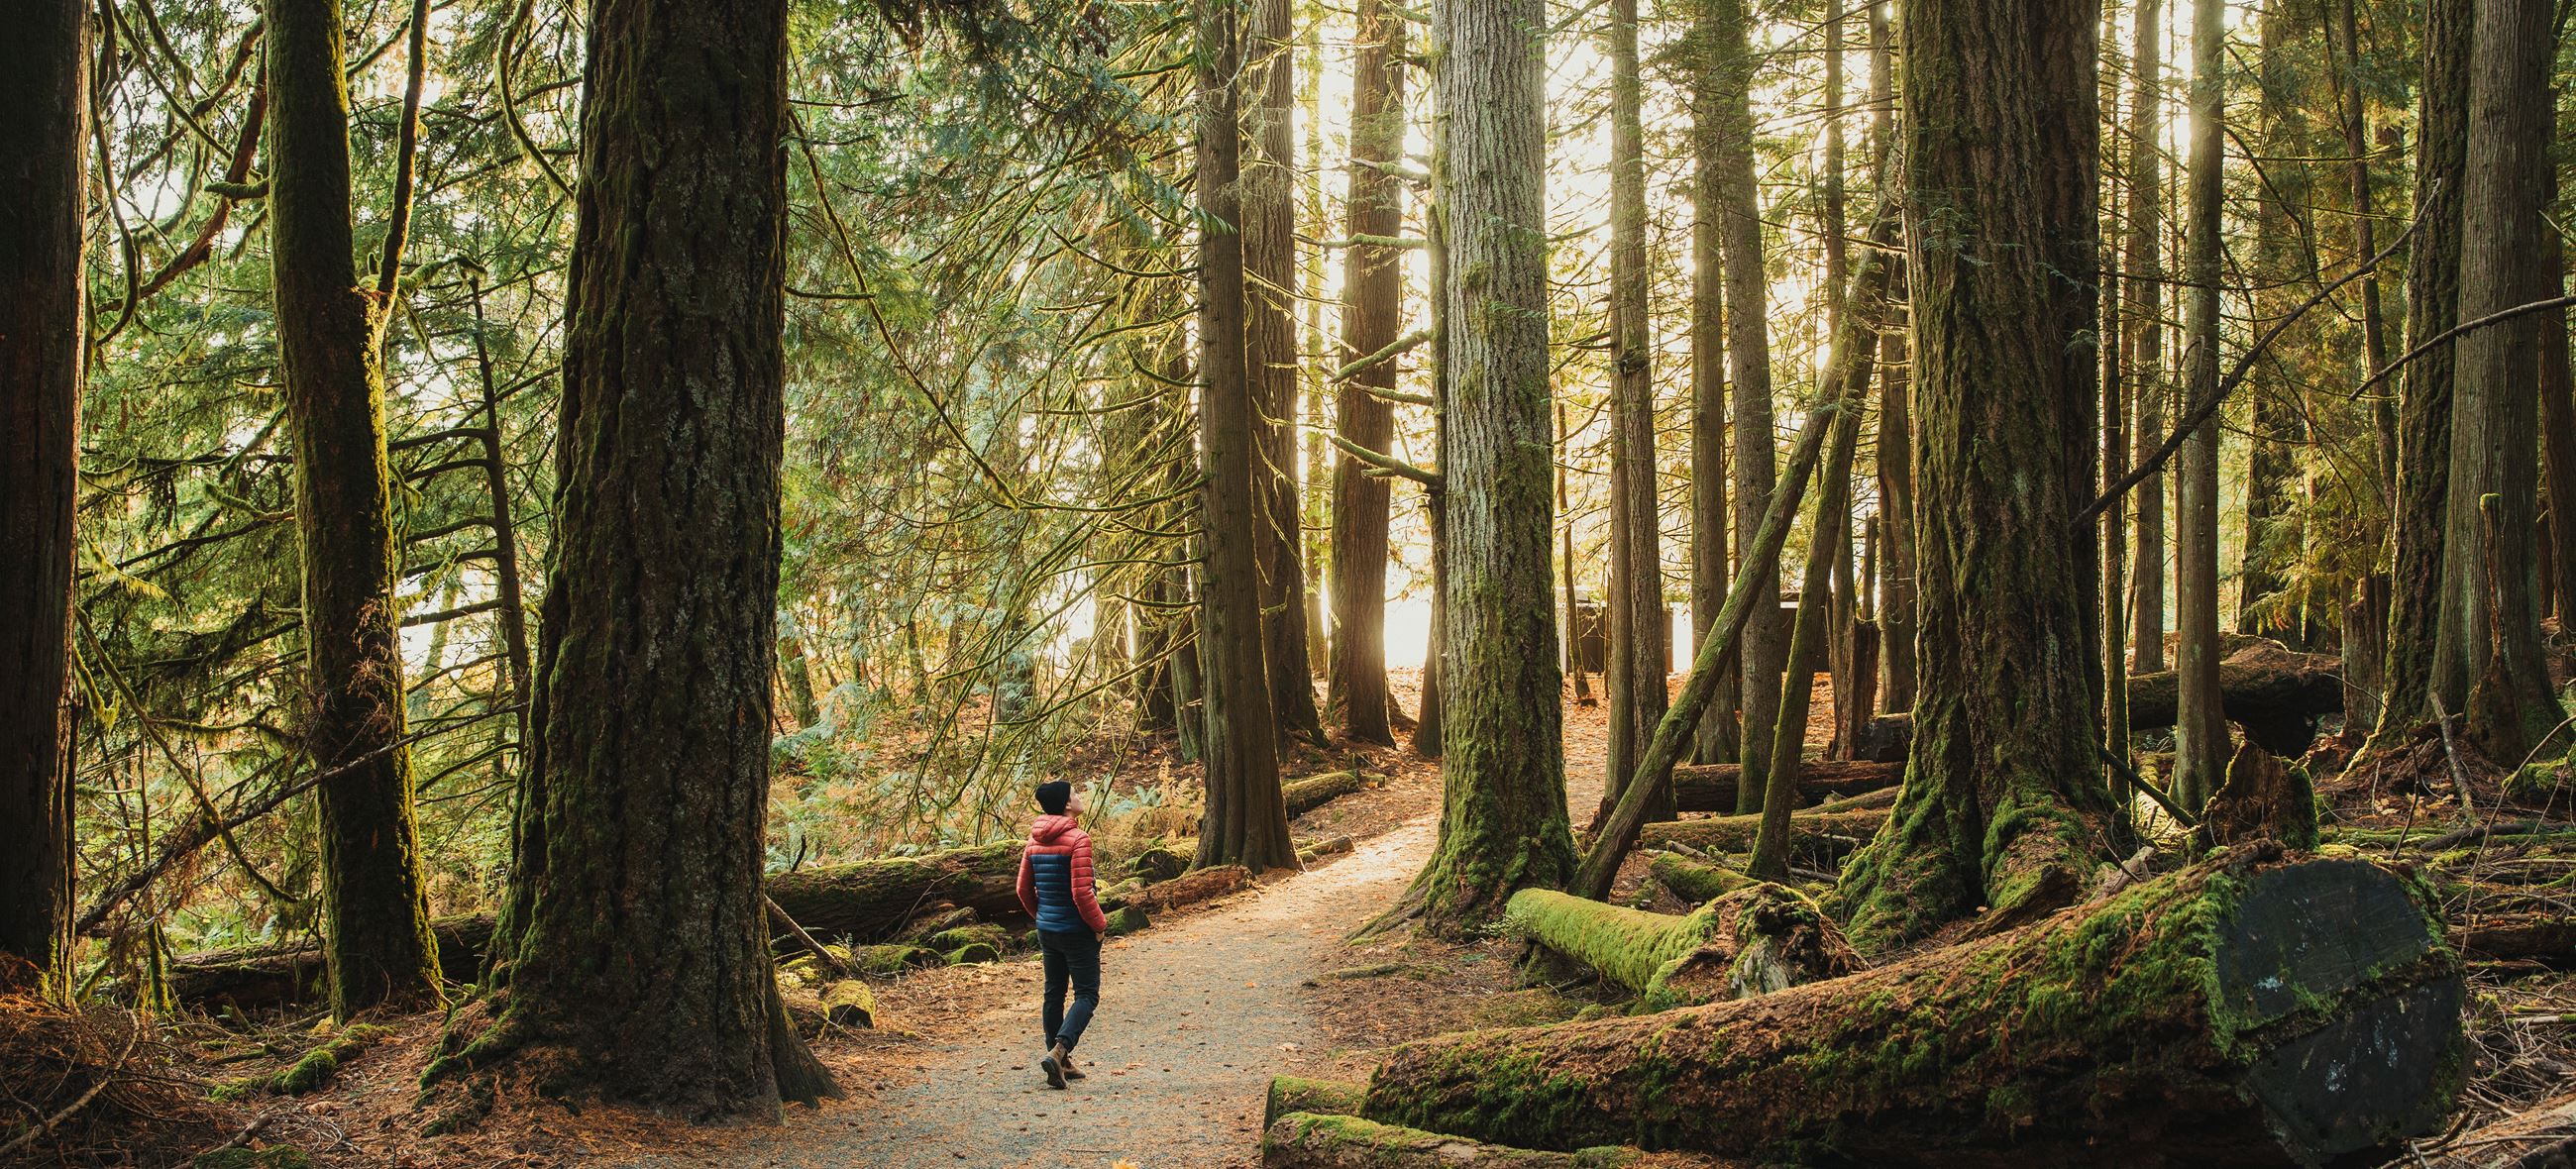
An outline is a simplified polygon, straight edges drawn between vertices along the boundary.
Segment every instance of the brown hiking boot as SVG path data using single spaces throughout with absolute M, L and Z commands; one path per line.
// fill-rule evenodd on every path
M 1064 1077 L 1068 1080 L 1076 1081 L 1086 1079 L 1086 1075 L 1077 1068 L 1068 1050 L 1059 1046 L 1055 1049 L 1058 1064 Z
M 1046 1055 L 1040 1060 L 1040 1066 L 1046 1077 L 1050 1088 L 1063 1090 L 1067 1085 L 1063 1061 L 1065 1056 L 1063 1047 L 1059 1044 L 1051 1047 Z

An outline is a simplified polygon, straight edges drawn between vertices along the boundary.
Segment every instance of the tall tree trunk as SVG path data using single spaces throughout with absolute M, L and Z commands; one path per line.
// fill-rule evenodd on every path
M 1574 520 L 1570 512 L 1567 469 L 1562 459 L 1555 466 L 1555 503 L 1563 522 L 1560 528 L 1562 572 L 1564 590 L 1561 641 L 1565 648 L 1564 659 L 1571 674 L 1573 699 L 1578 706 L 1590 707 L 1598 704 L 1588 682 L 1581 651 L 1579 631 L 1581 627 L 1576 555 L 1573 532 Z M 1562 451 L 1570 439 L 1563 400 L 1552 401 L 1558 450 Z
M 1200 17 L 1198 188 L 1201 200 L 1199 340 L 1203 558 L 1199 638 L 1204 671 L 1206 806 L 1199 837 L 1196 865 L 1240 864 L 1256 872 L 1297 865 L 1279 782 L 1279 735 L 1270 688 L 1278 675 L 1264 670 L 1265 654 L 1281 647 L 1266 635 L 1263 563 L 1283 542 L 1293 560 L 1294 536 L 1270 525 L 1277 496 L 1263 487 L 1280 469 L 1264 442 L 1261 393 L 1250 365 L 1250 230 L 1229 229 L 1244 222 L 1252 184 L 1244 182 L 1239 101 L 1247 47 L 1264 52 L 1285 46 L 1247 36 L 1238 5 L 1228 0 L 1203 0 Z M 1292 589 L 1277 594 L 1294 610 L 1298 593 Z M 1303 657 L 1301 632 L 1290 646 Z
M 2553 537 L 2542 565 L 2551 587 L 2543 589 L 2536 603 L 2543 613 L 2555 615 L 2562 630 L 2576 627 L 2576 395 L 2576 379 L 2571 376 L 2569 331 L 2564 313 L 2546 313 L 2541 321 L 2538 378 L 2549 527 Z M 2558 295 L 2565 285 L 2567 269 L 2564 242 L 2555 230 L 2540 232 L 2541 260 L 2549 295 Z
M 1335 467 L 1332 546 L 1330 706 L 1341 713 L 1346 734 L 1357 741 L 1393 744 L 1384 648 L 1385 596 L 1391 502 L 1389 480 L 1367 474 L 1366 465 L 1344 453 Z M 1400 161 L 1406 127 L 1403 95 L 1404 20 L 1388 12 L 1385 0 L 1361 0 L 1353 86 L 1347 225 L 1350 238 L 1391 238 L 1402 232 L 1403 182 L 1375 166 Z M 1342 365 L 1376 354 L 1397 340 L 1402 314 L 1403 254 L 1395 248 L 1355 244 L 1346 251 Z M 1397 368 L 1391 358 L 1360 370 L 1341 383 L 1336 409 L 1342 438 L 1369 450 L 1387 451 L 1394 433 L 1393 405 L 1371 392 L 1395 388 Z
M 25 959 L 45 991 L 68 998 L 70 962 L 73 695 L 69 670 L 79 412 L 87 349 L 83 271 L 89 84 L 85 29 L 89 6 L 64 0 L 40 0 L 17 8 L 9 48 L 0 51 L 0 188 L 9 191 L 10 211 L 0 217 L 0 434 L 0 546 L 0 624 L 0 953 Z M 0 985 L 16 981 L 0 969 Z
M 1728 323 L 1727 349 L 1732 383 L 1735 534 L 1738 547 L 1751 543 L 1770 501 L 1777 474 L 1767 313 L 1769 301 L 1758 192 L 1754 177 L 1754 125 L 1750 110 L 1750 87 L 1755 65 L 1749 46 L 1748 16 L 1743 0 L 1710 0 L 1705 8 L 1714 127 L 1720 145 L 1716 182 Z M 1779 606 L 1777 579 L 1762 581 L 1742 644 L 1739 813 L 1758 812 L 1768 774 L 1773 725 L 1778 710 L 1789 629 Z
M 1455 932 L 1493 919 L 1517 887 L 1560 887 L 1575 868 L 1562 771 L 1561 686 L 1550 578 L 1552 523 L 1545 207 L 1544 5 L 1538 0 L 1436 0 L 1432 6 L 1436 94 L 1435 183 L 1448 250 L 1441 462 L 1446 481 L 1475 486 L 1445 497 L 1441 517 L 1448 553 L 1444 642 L 1448 731 L 1440 844 L 1413 888 L 1433 928 Z
M 1882 512 L 1887 518 L 1882 568 L 1883 595 L 1879 611 L 1884 679 L 1880 704 L 1889 711 L 1910 711 L 1917 693 L 1917 555 L 1913 421 L 1908 329 L 1902 309 L 1897 309 L 1881 334 L 1877 462 Z M 1882 191 L 1898 181 L 1889 159 L 1895 146 L 1893 126 L 1895 64 L 1887 5 L 1871 7 L 1872 35 L 1873 168 Z M 1904 278 L 1897 274 L 1890 286 L 1902 288 Z
M 2456 680 L 2470 686 L 2464 706 L 2469 736 L 2493 759 L 2511 763 L 2540 748 L 2564 717 L 2543 656 L 2536 589 L 2537 407 L 2544 321 L 2526 314 L 2459 338 L 2442 616 L 2436 648 L 2436 687 L 2447 703 Z M 2558 280 L 2547 268 L 2542 236 L 2556 231 L 2543 216 L 2555 119 L 2550 70 L 2555 48 L 2550 0 L 2477 0 L 2472 58 L 2468 157 L 2463 175 L 2462 258 L 2458 313 L 2470 321 L 2555 295 Z
M 2367 751 L 2401 748 L 2412 727 L 2430 715 L 2438 617 L 2444 610 L 2445 525 L 2450 491 L 2455 346 L 2435 346 L 2408 364 L 2402 374 L 2399 404 L 2397 500 L 2391 526 L 2392 572 L 2383 704 Z M 2461 175 L 2466 162 L 2469 98 L 2468 61 L 2474 0 L 2426 0 L 2416 136 L 2415 220 L 2407 272 L 2407 336 L 2419 344 L 2457 325 L 2461 253 Z
M 2331 35 L 2339 123 L 2349 161 L 2347 177 L 2352 255 L 2377 255 L 2369 122 L 2361 85 L 2356 0 L 2338 0 Z M 2379 718 L 2387 628 L 2388 574 L 2375 557 L 2372 570 L 2359 584 L 2357 602 L 2346 607 L 2341 642 L 2347 687 L 2346 730 L 2374 727 Z M 2374 437 L 2376 495 L 2382 520 L 2394 515 L 2398 497 L 2398 432 L 2395 400 L 2383 386 L 2373 392 L 2370 406 Z M 2364 277 L 2360 293 L 2364 367 L 2375 376 L 2390 360 L 2384 319 L 2380 278 L 2376 272 Z
M 2218 530 L 2219 430 L 2215 416 L 2194 431 L 2181 450 L 2177 556 L 2179 646 L 2174 797 L 2187 808 L 2197 810 L 2218 785 L 2231 752 L 2220 687 Z M 2192 126 L 2185 249 L 2187 402 L 2202 402 L 2215 394 L 2219 383 L 2220 303 L 2223 166 L 2223 59 L 2226 37 L 2223 0 L 2196 0 L 2192 49 L 2194 66 L 2190 102 Z
M 2095 169 L 2096 140 L 2065 125 L 2095 109 L 2098 5 L 2088 0 L 1913 0 L 1904 20 L 1909 242 L 1920 453 L 1921 670 L 1909 774 L 1888 825 L 1844 869 L 1836 895 L 1863 949 L 1901 943 L 1986 906 L 2008 922 L 2079 897 L 2104 843 L 2119 844 L 2120 828 L 2099 777 L 2084 584 L 2093 571 L 2087 546 L 2069 536 L 2089 492 L 2094 378 L 2089 295 L 2092 269 L 2063 267 L 2094 228 L 2072 220 L 2071 178 Z
M 762 886 L 781 534 L 787 11 L 782 1 L 706 5 L 682 0 L 598 0 L 589 11 L 582 165 L 568 299 L 551 579 L 540 617 L 538 739 L 526 773 L 512 886 L 495 934 L 490 996 L 454 1018 L 433 1078 L 523 1054 L 553 1086 L 698 1118 L 775 1118 L 781 1098 L 809 1100 L 837 1091 L 786 1021 L 777 993 Z
M 1692 164 L 1691 297 L 1689 328 L 1691 351 L 1691 528 L 1693 645 L 1707 641 L 1731 580 L 1727 356 L 1720 169 L 1725 165 L 1726 140 L 1719 122 L 1713 73 L 1711 5 L 1700 4 L 1688 35 Z M 1739 755 L 1741 670 L 1720 679 L 1708 710 L 1696 723 L 1692 758 L 1703 764 L 1735 762 Z
M 1610 658 L 1605 682 L 1609 728 L 1602 812 L 1613 806 L 1668 704 L 1653 393 L 1644 155 L 1637 36 L 1637 0 L 1612 0 L 1606 46 L 1612 65 L 1611 168 L 1611 320 L 1612 324 Z M 1655 797 L 1654 811 L 1670 814 L 1669 782 Z
M 1299 736 L 1320 745 L 1324 740 L 1309 651 L 1295 424 L 1300 364 L 1294 303 L 1296 285 L 1296 191 L 1294 146 L 1295 44 L 1292 0 L 1248 0 L 1240 86 L 1249 104 L 1242 119 L 1251 152 L 1241 168 L 1242 241 L 1245 270 L 1246 360 L 1257 444 L 1254 468 L 1258 528 L 1261 538 L 1261 610 L 1270 702 L 1282 748 Z
M 2138 0 L 2134 32 L 2134 75 L 2129 122 L 2130 200 L 2124 269 L 2129 276 L 2123 298 L 2130 312 L 2123 349 L 2130 359 L 2129 382 L 2136 412 L 2134 455 L 2143 462 L 2164 439 L 2164 407 L 2169 391 L 2164 378 L 2164 297 L 2162 231 L 2164 180 L 2162 161 L 2164 28 L 2163 0 Z M 2164 670 L 2166 541 L 2164 476 L 2159 472 L 2141 481 L 2132 493 L 2136 514 L 2128 629 L 2132 640 L 2130 668 L 2140 674 Z
M 386 292 L 359 288 L 353 238 L 344 23 L 339 0 L 270 0 L 266 8 L 272 274 L 284 395 L 293 435 L 297 522 L 303 550 L 303 597 L 308 686 L 307 749 L 316 768 L 348 770 L 317 788 L 325 938 L 336 1018 L 375 1007 L 418 1008 L 443 1001 L 422 886 L 409 754 L 400 744 L 405 732 L 396 553 L 391 527 L 391 476 L 385 433 L 383 372 L 377 361 Z
M 1848 268 L 1844 102 L 1845 9 L 1838 5 L 1828 10 L 1825 25 L 1823 160 L 1821 222 L 1826 282 L 1826 337 L 1829 344 L 1840 336 L 1842 301 Z M 1857 690 L 1850 677 L 1856 633 L 1852 575 L 1852 545 L 1856 534 L 1846 515 L 1833 550 L 1828 588 L 1831 610 L 1825 655 L 1830 671 L 1834 718 L 1827 748 L 1829 757 L 1837 757 L 1846 740 L 1839 729 Z M 1841 488 L 1848 504 L 1850 484 Z M 1874 359 L 1876 346 L 1873 339 L 1869 356 Z M 1792 687 L 1802 683 L 1790 674 Z M 1783 741 L 1775 731 L 1775 744 Z
M 2327 16 L 2320 0 L 2281 0 L 2266 6 L 2257 19 L 2259 120 L 2263 180 L 2255 217 L 2256 286 L 2252 293 L 2252 319 L 2258 329 L 2273 326 L 2292 312 L 2305 289 L 2317 281 L 2315 241 L 2302 217 L 2315 198 L 2307 157 L 2324 152 L 2308 125 L 2306 102 L 2316 94 L 2302 67 Z M 2297 381 L 2280 374 L 2287 360 L 2285 344 L 2261 360 L 2258 376 L 2249 384 L 2248 467 L 2243 539 L 2237 576 L 2237 632 L 2281 638 L 2295 648 L 2306 649 L 2304 606 L 2277 597 L 2288 584 L 2283 565 L 2297 560 L 2299 540 L 2294 494 L 2301 487 L 2295 452 L 2307 444 L 2307 405 Z M 2303 329 L 2284 338 L 2313 339 Z

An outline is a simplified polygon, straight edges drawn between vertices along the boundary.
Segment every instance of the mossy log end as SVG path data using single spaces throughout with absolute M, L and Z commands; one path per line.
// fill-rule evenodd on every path
M 1906 765 L 1901 759 L 1895 762 L 1803 761 L 1797 780 L 1802 805 L 1898 786 L 1902 781 Z M 1685 812 L 1732 812 L 1737 806 L 1737 787 L 1741 770 L 1740 764 L 1685 765 L 1674 769 L 1673 778 L 1677 810 Z
M 1649 871 L 1652 880 L 1683 901 L 1696 904 L 1704 903 L 1756 883 L 1752 878 L 1734 870 L 1700 862 L 1669 852 L 1659 852 L 1651 858 Z
M 1378 1123 L 1350 1116 L 1291 1113 L 1278 1118 L 1263 1134 L 1261 1163 L 1264 1169 L 1609 1169 L 1636 1164 L 1634 1151 L 1615 1148 L 1590 1149 L 1568 1153 L 1503 1147 L 1446 1135 Z
M 1757 883 L 1718 897 L 1687 915 L 1658 914 L 1601 903 L 1550 890 L 1524 890 L 1514 895 L 1507 908 L 1506 926 L 1520 936 L 1599 971 L 1607 979 L 1637 994 L 1639 1010 L 1655 1011 L 1761 993 L 1850 973 L 1861 963 L 1835 927 L 1811 900 L 1780 885 Z
M 949 900 L 993 918 L 1025 919 L 1015 892 L 1020 843 L 1005 842 L 914 857 L 883 858 L 842 865 L 817 866 L 768 878 L 764 889 L 788 916 L 813 936 L 875 938 L 900 931 L 926 905 Z M 179 1001 L 190 1004 L 227 1002 L 250 1009 L 316 998 L 325 974 L 320 949 L 267 947 L 209 951 L 177 956 L 171 964 L 171 986 Z M 489 913 L 435 919 L 431 924 L 443 977 L 452 982 L 475 983 L 494 927 Z
M 1265 1129 L 1292 1112 L 1318 1115 L 1357 1116 L 1365 1094 L 1365 1085 L 1351 1082 L 1319 1080 L 1282 1075 L 1272 1077 L 1266 1096 L 1264 1122 Z
M 1289 782 L 1283 785 L 1282 793 L 1288 815 L 1293 819 L 1343 796 L 1359 791 L 1366 785 L 1358 772 L 1344 771 L 1323 774 Z
M 1886 810 L 1869 809 L 1843 812 L 1797 814 L 1792 817 L 1792 862 L 1831 867 L 1874 835 L 1889 816 Z M 1704 852 L 1749 853 L 1761 816 L 1741 815 L 1649 823 L 1640 831 L 1639 846 L 1664 849 L 1678 843 Z
M 1504 1143 L 1564 1149 L 1611 1142 L 1730 1155 L 1915 1164 L 2320 1164 L 2437 1128 L 2452 1106 L 2466 1069 L 2460 969 L 2429 910 L 2400 878 L 2362 860 L 2286 859 L 2279 849 L 2257 845 L 1977 943 L 1939 950 L 1849 977 L 1659 1015 L 1437 1037 L 1398 1048 L 1373 1075 L 1363 1111 L 1368 1118 Z

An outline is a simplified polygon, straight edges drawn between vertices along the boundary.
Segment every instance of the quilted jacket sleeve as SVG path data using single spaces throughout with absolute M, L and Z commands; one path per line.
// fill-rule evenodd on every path
M 1028 851 L 1024 849 L 1020 860 L 1016 882 L 1017 897 L 1025 912 L 1034 919 L 1039 910 L 1034 876 Z
M 1108 925 L 1106 916 L 1096 901 L 1092 844 L 1087 834 L 1082 834 L 1073 844 L 1070 867 L 1070 882 L 1073 901 L 1087 926 L 1095 931 L 1106 931 Z

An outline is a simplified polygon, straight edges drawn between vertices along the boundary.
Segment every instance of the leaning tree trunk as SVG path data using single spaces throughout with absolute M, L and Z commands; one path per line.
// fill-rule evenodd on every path
M 2403 750 L 2412 727 L 2430 716 L 2437 630 L 2442 606 L 2453 422 L 2454 346 L 2434 346 L 2410 362 L 2402 372 L 2399 404 L 2397 497 L 2391 522 L 2392 572 L 2381 712 L 2365 753 Z M 2427 0 L 2423 24 L 2423 71 L 2415 137 L 2416 199 L 2406 285 L 2408 337 L 2418 345 L 2459 324 L 2458 296 L 2461 267 L 2461 176 L 2466 163 L 2472 0 Z
M 1323 743 L 1321 715 L 1315 699 L 1309 646 L 1295 426 L 1300 355 L 1293 304 L 1298 283 L 1296 268 L 1296 160 L 1294 156 L 1294 19 L 1291 0 L 1251 0 L 1243 5 L 1241 75 L 1235 82 L 1244 105 L 1241 119 L 1251 151 L 1238 172 L 1241 239 L 1244 262 L 1245 367 L 1251 395 L 1257 461 L 1252 466 L 1261 554 L 1261 609 L 1268 693 L 1282 747 L 1297 736 Z
M 1889 824 L 1843 872 L 1837 893 L 1863 951 L 1907 941 L 1986 906 L 2010 918 L 2055 908 L 2079 894 L 2105 841 L 2121 829 L 2099 774 L 2084 587 L 2094 568 L 2073 521 L 2090 488 L 2093 377 L 2090 302 L 2065 286 L 2090 283 L 2091 268 L 2068 269 L 2065 175 L 2090 167 L 2092 136 L 2042 128 L 2028 112 L 2094 106 L 2096 4 L 2009 0 L 1915 0 L 1904 20 L 1909 229 L 1919 465 L 1920 675 L 1909 776 Z
M 510 898 L 497 928 L 488 999 L 454 1018 L 432 1078 L 515 1059 L 534 1061 L 557 1086 L 693 1117 L 776 1117 L 781 1097 L 808 1100 L 837 1090 L 788 1025 L 776 988 L 762 878 L 770 760 L 783 425 L 784 137 L 787 131 L 785 4 L 602 0 L 590 12 L 583 164 L 569 287 L 554 549 L 541 627 L 539 737 L 527 772 Z
M 1199 190 L 1206 224 L 1200 235 L 1199 365 L 1201 378 L 1202 538 L 1205 548 L 1199 636 L 1204 670 L 1206 801 L 1196 864 L 1241 864 L 1257 872 L 1297 864 L 1279 784 L 1279 738 L 1270 691 L 1274 675 L 1265 672 L 1263 556 L 1271 538 L 1259 530 L 1267 522 L 1259 461 L 1264 458 L 1258 398 L 1248 361 L 1246 233 L 1226 228 L 1244 221 L 1238 88 L 1245 41 L 1237 5 L 1208 0 L 1199 19 L 1200 55 Z
M 2537 411 L 2543 319 L 2528 313 L 2459 338 L 2442 614 L 2435 669 L 2437 693 L 2450 702 L 2451 671 L 2463 668 L 2470 690 L 2453 711 L 2465 710 L 2467 735 L 2492 759 L 2513 762 L 2543 749 L 2564 718 L 2543 652 L 2536 585 Z M 2542 235 L 2557 231 L 2544 216 L 2544 196 L 2551 186 L 2553 5 L 2545 0 L 2482 0 L 2477 6 L 2472 63 L 2468 157 L 2463 183 L 2460 317 L 2468 321 L 2560 294 L 2560 277 L 2547 269 Z
M 1550 580 L 1552 520 L 1544 186 L 1546 85 L 1539 44 L 1547 22 L 1540 0 L 1435 0 L 1435 185 L 1448 249 L 1441 459 L 1444 479 L 1477 488 L 1444 494 L 1440 519 L 1447 552 L 1444 625 L 1446 728 L 1443 813 L 1439 847 L 1413 887 L 1425 916 L 1436 929 L 1463 930 L 1497 915 L 1517 887 L 1562 885 L 1574 863 L 1562 770 L 1561 685 Z
M 1405 43 L 1403 20 L 1387 12 L 1385 0 L 1361 0 L 1353 86 L 1347 229 L 1353 242 L 1346 255 L 1342 364 L 1371 358 L 1395 343 L 1401 323 L 1404 270 L 1401 250 L 1357 243 L 1364 238 L 1392 239 L 1401 233 L 1403 183 L 1380 168 L 1401 158 L 1405 128 L 1403 93 Z M 1335 466 L 1333 506 L 1329 707 L 1339 711 L 1350 739 L 1386 745 L 1393 743 L 1384 647 L 1385 593 L 1392 485 L 1345 452 Z M 1351 444 L 1370 450 L 1387 451 L 1394 432 L 1393 404 L 1376 393 L 1395 389 L 1397 365 L 1384 357 L 1344 378 L 1337 396 L 1340 435 Z
M 2219 426 L 2214 415 L 2192 433 L 2182 448 L 2178 471 L 2177 574 L 2179 650 L 2173 795 L 2186 809 L 2197 809 L 2219 783 L 2231 752 L 2220 687 L 2219 570 Z M 2198 404 L 2216 395 L 2219 385 L 2221 242 L 2223 174 L 2223 57 L 2225 38 L 2223 0 L 2196 0 L 2192 49 L 2194 68 L 2190 100 L 2194 131 L 2191 145 L 2184 270 L 2188 287 L 2185 325 L 2187 401 Z
M 1609 722 L 1602 810 L 1613 806 L 1668 703 L 1657 488 L 1646 202 L 1636 0 L 1613 0 L 1606 40 L 1612 64 L 1611 174 L 1611 303 L 1612 341 L 1609 660 L 1605 678 Z M 1664 814 L 1671 808 L 1669 791 L 1658 791 L 1651 807 Z
M 1754 176 L 1755 127 L 1750 110 L 1750 88 L 1756 65 L 1749 46 L 1749 17 L 1743 0 L 1710 0 L 1705 10 L 1715 132 L 1721 144 L 1716 181 L 1728 326 L 1727 348 L 1732 382 L 1735 536 L 1739 549 L 1753 545 L 1774 492 L 1777 470 L 1767 316 L 1769 300 L 1758 191 Z M 1778 603 L 1777 576 L 1759 579 L 1740 654 L 1741 774 L 1737 811 L 1758 812 L 1767 777 L 1790 629 Z
M 422 887 L 405 714 L 383 371 L 377 360 L 386 293 L 357 287 L 344 32 L 340 0 L 269 0 L 265 38 L 270 111 L 272 273 L 283 393 L 293 432 L 296 514 L 302 549 L 308 702 L 305 745 L 316 768 L 349 770 L 317 788 L 324 934 L 331 960 L 334 1015 L 342 1019 L 379 1005 L 411 1010 L 443 1001 Z
M 2466 1070 L 2462 977 L 2433 917 L 2398 878 L 2357 859 L 2284 863 L 2277 849 L 2257 845 L 1979 944 L 1933 951 L 1870 972 L 1743 999 L 1634 1018 L 1447 1035 L 1400 1047 L 1372 1075 L 1361 1111 L 1370 1119 L 1491 1141 L 1556 1150 L 1611 1142 L 1799 1163 L 1922 1164 L 2322 1164 L 2437 1128 L 2449 1112 Z
M 18 7 L 8 49 L 0 49 L 0 188 L 10 192 L 10 212 L 0 216 L 0 434 L 0 550 L 0 636 L 0 954 L 25 959 L 49 992 L 68 996 L 71 951 L 72 825 L 71 749 L 74 711 L 69 669 L 79 408 L 86 353 L 83 266 L 88 80 L 84 3 L 47 0 Z M 15 981 L 0 968 L 0 985 Z

